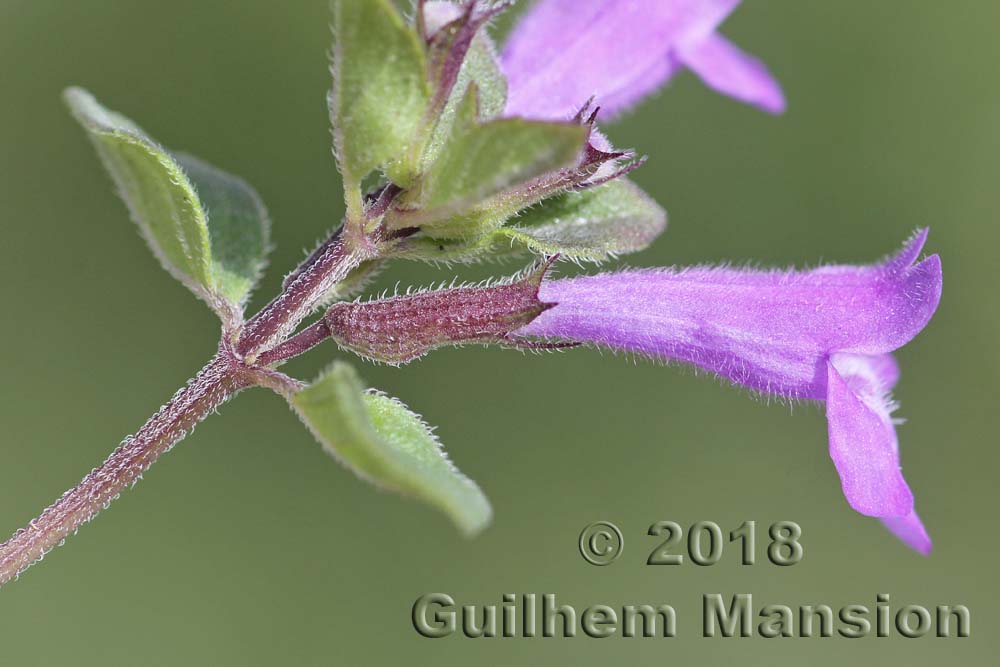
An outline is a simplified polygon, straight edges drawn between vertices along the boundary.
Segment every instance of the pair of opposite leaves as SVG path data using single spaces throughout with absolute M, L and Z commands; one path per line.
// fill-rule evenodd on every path
M 166 269 L 211 306 L 227 326 L 239 326 L 243 307 L 265 264 L 269 241 L 269 224 L 266 212 L 255 192 L 245 182 L 187 155 L 171 155 L 125 117 L 105 109 L 85 90 L 69 89 L 65 97 L 78 120 L 83 124 L 147 242 Z M 466 533 L 476 533 L 490 523 L 491 508 L 482 491 L 451 464 L 430 428 L 401 402 L 378 393 L 365 390 L 352 366 L 337 361 L 315 382 L 288 399 L 293 408 L 328 451 L 361 476 L 381 486 L 412 495 L 440 508 Z

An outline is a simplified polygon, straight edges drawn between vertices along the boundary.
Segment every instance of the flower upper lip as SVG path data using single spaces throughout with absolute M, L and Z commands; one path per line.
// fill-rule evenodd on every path
M 773 113 L 782 113 L 786 104 L 779 84 L 759 60 L 743 52 L 715 30 L 739 4 L 739 0 L 662 0 L 640 3 L 618 0 L 583 2 L 576 0 L 543 0 L 535 4 L 517 24 L 501 55 L 501 63 L 510 85 L 507 114 L 536 118 L 561 119 L 570 117 L 583 101 L 596 94 L 603 121 L 619 115 L 666 83 L 682 66 L 692 69 L 710 88 Z
M 844 352 L 873 355 L 891 352 L 912 339 L 929 322 L 941 297 L 941 263 L 936 254 L 914 263 L 926 239 L 926 229 L 915 234 L 895 257 L 872 266 L 828 266 L 808 271 L 747 270 L 703 267 L 634 270 L 546 282 L 542 288 L 542 298 L 560 304 L 518 332 L 525 335 L 564 336 L 656 357 L 677 359 L 699 365 L 750 388 L 791 398 L 824 399 L 826 388 L 825 358 L 831 353 Z

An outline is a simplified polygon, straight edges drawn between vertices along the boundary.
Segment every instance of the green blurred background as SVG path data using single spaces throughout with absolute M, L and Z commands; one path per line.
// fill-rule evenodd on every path
M 897 248 L 916 226 L 932 225 L 928 250 L 942 254 L 947 279 L 942 306 L 926 331 L 900 352 L 901 443 L 906 473 L 937 547 L 930 558 L 919 557 L 846 505 L 826 450 L 826 424 L 820 407 L 766 405 L 705 376 L 582 350 L 541 357 L 494 349 L 446 350 L 402 370 L 363 365 L 365 380 L 405 400 L 434 424 L 457 464 L 483 486 L 495 505 L 496 523 L 480 538 L 467 542 L 432 510 L 372 490 L 325 456 L 280 399 L 260 389 L 243 394 L 156 465 L 137 489 L 0 594 L 0 663 L 5 665 L 664 664 L 993 664 L 997 652 L 996 407 L 1000 315 L 995 307 L 1000 93 L 997 76 L 999 4 L 975 0 L 894 2 L 773 0 L 747 3 L 724 25 L 724 32 L 770 65 L 788 93 L 789 112 L 777 119 L 711 93 L 688 73 L 609 131 L 612 140 L 652 156 L 634 178 L 668 208 L 672 226 L 653 249 L 628 259 L 634 265 L 736 261 L 785 266 L 831 261 L 869 262 Z M 212 315 L 154 263 L 58 93 L 69 84 L 82 84 L 163 141 L 244 176 L 258 188 L 272 212 L 277 251 L 254 306 L 275 293 L 281 277 L 343 213 L 326 115 L 328 10 L 325 0 L 291 2 L 199 0 L 1 0 L 0 16 L 0 275 L 2 387 L 0 397 L 0 529 L 6 534 L 22 525 L 109 453 L 212 355 L 218 331 Z M 574 605 L 670 602 L 680 614 L 678 639 L 422 640 L 410 626 L 410 607 L 419 594 L 449 592 L 461 603 L 499 603 L 502 592 L 549 592 Z M 759 604 L 874 604 L 877 592 L 890 593 L 895 605 L 963 603 L 973 611 L 970 639 L 701 639 L 701 594 L 749 592 Z M 804 528 L 805 560 L 795 567 L 739 566 L 735 547 L 715 567 L 648 567 L 649 523 L 715 520 L 727 531 L 746 521 L 795 520 Z M 625 554 L 609 568 L 590 567 L 576 552 L 579 530 L 597 519 L 613 520 L 625 531 Z M 384 274 L 378 287 L 512 271 L 516 266 L 440 271 L 407 264 Z M 331 344 L 288 368 L 308 378 L 338 353 Z

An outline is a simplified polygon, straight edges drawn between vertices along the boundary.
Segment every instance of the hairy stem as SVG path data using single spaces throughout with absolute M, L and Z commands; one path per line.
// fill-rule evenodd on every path
M 98 467 L 93 470 L 75 487 L 67 492 L 41 514 L 0 546 L 0 586 L 11 580 L 95 516 L 123 491 L 133 485 L 161 454 L 165 453 L 207 415 L 248 384 L 231 355 L 220 351 L 184 388 L 179 391 L 133 435 L 129 437 Z
M 365 238 L 346 238 L 344 233 L 338 232 L 325 246 L 319 256 L 290 281 L 280 295 L 247 323 L 237 345 L 237 352 L 252 364 L 256 362 L 259 354 L 282 342 L 315 308 L 336 285 L 345 279 L 352 270 L 368 259 L 372 259 L 378 254 L 375 242 Z
M 0 546 L 0 586 L 12 580 L 94 517 L 124 490 L 137 482 L 148 468 L 205 417 L 243 388 L 256 385 L 266 387 L 284 396 L 290 396 L 303 387 L 302 383 L 266 367 L 302 353 L 328 336 L 325 325 L 309 327 L 289 341 L 284 341 L 335 286 L 363 263 L 378 256 L 380 236 L 337 232 L 288 282 L 281 293 L 239 331 L 236 341 L 231 344 L 229 334 L 225 334 L 218 354 L 133 435 L 127 438 L 104 462 L 27 525 Z
M 273 364 L 282 363 L 306 352 L 330 337 L 330 331 L 325 321 L 320 319 L 288 339 L 283 343 L 261 354 L 257 363 L 262 366 L 269 366 Z

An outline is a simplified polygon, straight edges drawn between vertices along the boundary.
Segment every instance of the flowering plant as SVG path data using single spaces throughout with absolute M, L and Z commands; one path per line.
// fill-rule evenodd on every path
M 556 280 L 550 270 L 555 261 L 599 262 L 645 248 L 666 228 L 666 212 L 626 177 L 645 159 L 614 147 L 600 129 L 687 67 L 715 90 L 775 114 L 786 107 L 782 91 L 765 66 L 716 31 L 739 0 L 666 0 L 655 2 L 540 0 L 530 7 L 499 54 L 485 29 L 508 2 L 417 2 L 410 22 L 387 0 L 334 0 L 333 84 L 328 103 L 347 210 L 343 222 L 285 279 L 281 293 L 251 318 L 243 310 L 266 262 L 270 220 L 250 185 L 191 156 L 167 150 L 126 117 L 105 108 L 87 92 L 73 87 L 65 95 L 159 262 L 218 314 L 223 329 L 216 354 L 201 371 L 100 466 L 0 547 L 0 585 L 15 577 L 104 508 L 207 415 L 245 388 L 264 387 L 284 397 L 325 449 L 365 479 L 435 505 L 469 535 L 488 525 L 492 511 L 482 491 L 449 461 L 429 427 L 401 401 L 365 387 L 350 364 L 338 360 L 314 382 L 304 383 L 278 370 L 283 363 L 327 341 L 377 363 L 404 365 L 438 347 L 471 343 L 527 349 L 553 349 L 587 344 L 655 359 L 686 362 L 764 395 L 826 402 L 830 451 L 849 504 L 860 513 L 878 517 L 904 542 L 924 554 L 932 547 L 901 471 L 890 392 L 900 375 L 891 353 L 912 339 L 931 319 L 941 295 L 941 266 L 937 255 L 919 259 L 928 232 L 919 230 L 895 256 L 872 266 L 825 266 L 803 272 L 703 267 L 617 271 Z M 517 275 L 483 284 L 414 291 L 374 300 L 352 300 L 391 259 L 453 263 L 532 255 L 541 259 Z

